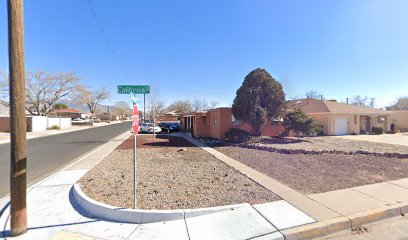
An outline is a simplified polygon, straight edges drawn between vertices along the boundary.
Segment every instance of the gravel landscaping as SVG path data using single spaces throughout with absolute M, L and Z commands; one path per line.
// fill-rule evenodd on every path
M 378 155 L 390 154 L 390 157 L 392 154 L 399 155 L 403 155 L 402 158 L 408 158 L 408 147 L 399 145 L 379 143 L 365 141 L 342 139 L 337 137 L 325 136 L 323 137 L 312 137 L 292 138 L 293 142 L 286 143 L 282 143 L 278 138 L 275 142 L 273 138 L 269 138 L 263 139 L 261 143 L 256 143 L 255 145 L 275 148 L 278 149 L 292 150 L 313 151 L 323 151 L 342 152 L 350 154 L 360 153 L 361 154 L 374 153 L 378 153 Z
M 230 146 L 214 146 L 215 149 L 259 171 L 296 190 L 306 194 L 318 193 L 353 187 L 408 177 L 408 159 L 392 158 L 378 156 L 352 155 L 326 154 L 284 154 L 261 150 Z
M 137 207 L 143 209 L 179 209 L 211 207 L 248 202 L 252 204 L 281 200 L 278 196 L 258 184 L 199 148 L 193 146 L 183 138 L 166 135 L 158 135 L 155 142 L 150 135 L 139 135 L 137 147 L 138 163 L 138 200 Z M 98 201 L 118 207 L 133 208 L 133 136 L 123 143 L 102 161 L 79 180 L 79 184 L 86 195 Z

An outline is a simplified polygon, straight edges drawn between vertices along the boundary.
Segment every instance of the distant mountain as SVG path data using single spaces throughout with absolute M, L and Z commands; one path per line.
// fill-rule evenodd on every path
M 77 109 L 82 111 L 86 113 L 90 113 L 89 109 L 85 104 L 67 103 L 68 107 L 71 108 Z M 101 104 L 97 106 L 97 112 L 108 112 L 108 108 L 109 108 L 109 112 L 114 112 L 116 108 L 113 106 L 105 105 Z
M 9 114 L 9 108 L 1 104 L 0 105 L 0 116 L 8 116 Z

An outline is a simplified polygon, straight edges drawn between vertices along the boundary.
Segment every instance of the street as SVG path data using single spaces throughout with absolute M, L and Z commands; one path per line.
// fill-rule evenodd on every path
M 27 169 L 28 173 L 27 180 L 28 187 L 84 154 L 98 146 L 104 144 L 117 135 L 130 130 L 131 126 L 130 121 L 106 126 L 92 128 L 61 134 L 38 138 L 28 140 L 27 161 Z M 0 144 L 0 199 L 9 193 L 10 144 Z

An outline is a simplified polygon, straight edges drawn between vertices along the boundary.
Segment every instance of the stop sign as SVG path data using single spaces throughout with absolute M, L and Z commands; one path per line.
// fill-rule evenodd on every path
M 132 123 L 133 130 L 134 134 L 137 134 L 138 133 L 139 125 L 139 112 L 137 106 L 135 105 L 133 110 Z

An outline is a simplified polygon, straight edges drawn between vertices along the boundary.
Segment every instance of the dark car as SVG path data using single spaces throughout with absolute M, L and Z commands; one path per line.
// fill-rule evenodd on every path
M 173 127 L 173 128 L 175 132 L 176 132 L 180 131 L 181 127 L 182 126 L 178 123 L 169 123 L 174 126 Z
M 179 127 L 178 126 L 171 123 L 170 123 L 163 122 L 159 124 L 159 126 L 162 130 L 162 132 L 168 132 L 166 133 L 175 132 L 179 130 Z

